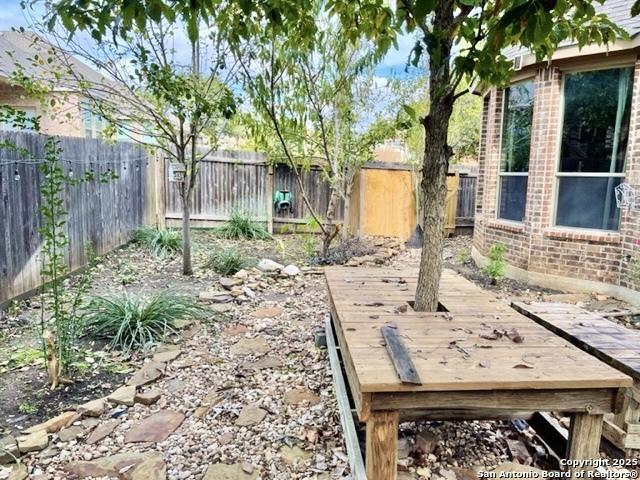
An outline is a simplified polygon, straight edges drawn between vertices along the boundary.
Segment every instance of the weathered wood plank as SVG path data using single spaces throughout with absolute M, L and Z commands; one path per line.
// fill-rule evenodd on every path
M 573 460 L 587 460 L 599 458 L 599 448 L 602 432 L 603 418 L 603 414 L 573 413 L 570 426 L 566 458 Z M 573 478 L 578 478 L 577 472 L 585 471 L 593 469 L 593 465 L 588 462 L 582 465 L 578 465 L 570 468 Z
M 372 413 L 366 425 L 366 473 L 368 480 L 395 480 L 397 477 L 397 442 L 399 415 L 398 411 L 385 411 Z
M 386 347 L 398 375 L 402 383 L 419 385 L 421 382 L 415 367 L 407 350 L 399 336 L 395 328 L 388 326 L 382 326 L 381 331 L 382 335 L 385 340 Z

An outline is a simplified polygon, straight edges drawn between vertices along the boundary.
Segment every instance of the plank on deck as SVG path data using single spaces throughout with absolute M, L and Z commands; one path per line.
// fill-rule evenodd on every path
M 454 272 L 444 270 L 441 285 L 440 301 L 447 313 L 414 312 L 407 304 L 413 300 L 417 279 L 417 269 L 333 267 L 325 270 L 332 311 L 343 349 L 350 356 L 351 381 L 357 381 L 356 389 L 361 393 L 448 390 L 452 391 L 479 390 L 565 388 L 613 388 L 630 385 L 630 378 L 599 361 L 525 316 L 514 311 L 511 307 Z M 394 324 L 414 362 L 422 385 L 408 385 L 401 382 L 385 348 L 380 331 L 381 326 Z M 515 328 L 525 341 L 516 343 L 504 336 L 496 340 L 486 339 L 494 331 L 507 332 Z

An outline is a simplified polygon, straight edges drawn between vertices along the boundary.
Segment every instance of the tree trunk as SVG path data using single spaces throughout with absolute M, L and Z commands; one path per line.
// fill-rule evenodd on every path
M 338 226 L 333 225 L 338 198 L 338 194 L 336 190 L 332 188 L 328 204 L 326 213 L 325 228 L 323 233 L 322 252 L 323 257 L 327 255 L 332 242 L 339 232 Z
M 434 34 L 439 36 L 438 44 L 441 62 L 430 61 L 430 110 L 423 122 L 425 129 L 425 149 L 421 185 L 423 205 L 424 238 L 414 307 L 415 311 L 437 311 L 439 286 L 442 269 L 442 258 L 444 239 L 444 223 L 446 192 L 446 178 L 451 150 L 447 142 L 448 127 L 454 101 L 454 94 L 451 90 L 451 74 L 449 66 L 451 48 L 450 31 L 453 20 L 453 5 L 451 1 L 438 2 L 434 18 Z
M 183 243 L 182 241 L 183 259 L 183 275 L 192 275 L 193 273 L 191 252 L 190 233 L 190 222 L 191 200 L 191 191 L 188 189 L 183 197 L 182 226 L 182 235 Z

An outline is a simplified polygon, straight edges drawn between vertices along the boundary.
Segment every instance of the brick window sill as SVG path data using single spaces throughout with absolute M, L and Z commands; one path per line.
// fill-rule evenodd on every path
M 522 223 L 512 222 L 495 219 L 491 219 L 486 222 L 486 226 L 490 228 L 501 230 L 514 233 L 524 233 L 524 226 Z
M 580 241 L 586 241 L 594 243 L 611 244 L 617 244 L 621 243 L 621 235 L 617 232 L 613 232 L 562 228 L 555 227 L 545 229 L 543 232 L 544 237 L 557 240 Z

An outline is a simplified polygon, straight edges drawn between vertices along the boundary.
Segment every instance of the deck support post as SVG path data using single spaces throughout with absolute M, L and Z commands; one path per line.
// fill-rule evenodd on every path
M 399 418 L 399 411 L 377 411 L 371 413 L 366 424 L 366 474 L 368 480 L 396 480 L 397 476 L 397 442 Z
M 586 460 L 599 458 L 599 449 L 602 431 L 603 419 L 603 414 L 577 413 L 572 413 L 567 450 L 567 459 L 576 460 Z M 574 473 L 581 471 L 592 470 L 592 466 L 587 464 L 581 467 L 576 466 L 569 469 Z M 575 478 L 574 474 L 571 478 Z

